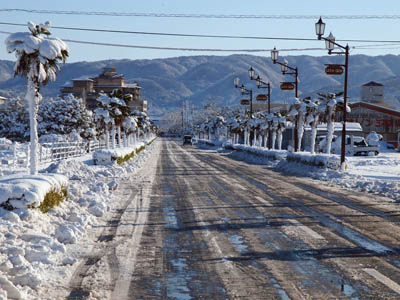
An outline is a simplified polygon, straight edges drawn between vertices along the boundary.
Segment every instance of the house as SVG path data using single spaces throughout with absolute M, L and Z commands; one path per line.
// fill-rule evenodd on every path
M 351 112 L 347 114 L 347 121 L 352 122 L 356 122 L 360 123 L 362 127 L 364 132 L 364 137 L 372 131 L 382 135 L 384 140 L 392 144 L 396 147 L 398 146 L 397 138 L 397 134 L 400 129 L 400 111 L 383 106 L 375 104 L 363 102 L 350 103 Z
M 361 86 L 360 95 L 360 101 L 378 105 L 383 106 L 387 106 L 384 101 L 384 87 L 382 84 L 372 81 Z
M 132 84 L 125 83 L 124 74 L 118 74 L 115 67 L 107 66 L 103 68 L 103 72 L 96 77 L 80 77 L 66 83 L 61 89 L 61 96 L 68 94 L 72 94 L 75 96 L 83 99 L 88 109 L 92 110 L 97 107 L 96 99 L 101 92 L 109 94 L 114 90 L 121 90 L 123 94 L 131 94 L 134 98 L 130 101 L 129 106 L 134 109 L 147 113 L 147 101 L 140 98 L 140 90 L 141 88 L 137 82 Z

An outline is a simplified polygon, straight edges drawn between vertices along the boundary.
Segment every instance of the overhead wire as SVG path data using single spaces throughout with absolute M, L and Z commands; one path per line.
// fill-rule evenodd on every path
M 212 38 L 239 39 L 269 40 L 297 41 L 311 41 L 315 42 L 317 40 L 314 38 L 309 38 L 287 37 L 277 37 L 255 36 L 248 36 L 226 35 L 216 35 L 196 34 L 176 33 L 154 32 L 134 31 L 124 30 L 102 29 L 90 28 L 74 27 L 52 26 L 52 28 L 57 29 L 63 30 L 84 31 L 92 32 L 115 33 L 128 34 L 147 35 L 170 36 L 182 37 L 205 38 Z M 351 39 L 336 39 L 336 41 L 341 42 L 348 42 L 371 43 L 399 43 L 400 45 L 400 40 L 373 40 Z M 0 22 L 0 25 L 21 26 L 27 26 L 26 24 L 5 22 Z
M 73 15 L 103 16 L 120 17 L 140 17 L 163 18 L 195 18 L 218 19 L 318 19 L 320 15 L 267 15 L 245 14 L 199 14 L 177 13 L 161 13 L 151 12 L 147 13 L 143 12 L 110 12 L 98 11 L 54 10 L 23 9 L 17 8 L 0 8 L 0 12 L 19 12 L 41 14 Z M 400 19 L 400 15 L 392 14 L 394 15 L 322 15 L 323 19 L 348 19 L 352 20 L 367 19 Z

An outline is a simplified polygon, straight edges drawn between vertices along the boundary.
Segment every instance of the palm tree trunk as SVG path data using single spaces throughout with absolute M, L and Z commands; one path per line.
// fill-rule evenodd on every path
M 271 149 L 274 150 L 275 150 L 276 134 L 276 129 L 273 129 L 272 134 L 272 138 Z
M 115 149 L 116 148 L 116 144 L 115 141 L 116 137 L 115 124 L 112 124 L 111 135 L 112 141 L 111 139 L 112 149 Z
M 35 176 L 38 172 L 38 159 L 37 155 L 38 151 L 38 141 L 37 122 L 37 118 L 39 98 L 39 92 L 36 84 L 28 76 L 28 85 L 27 89 L 26 100 L 29 105 L 30 129 L 30 174 Z
M 318 114 L 314 116 L 314 120 L 312 125 L 311 138 L 310 153 L 313 154 L 315 153 L 315 144 L 317 132 L 317 129 L 319 116 Z
M 121 141 L 122 143 L 121 134 L 121 126 L 119 126 L 118 125 L 117 130 L 118 144 L 119 148 L 122 148 L 122 145 Z

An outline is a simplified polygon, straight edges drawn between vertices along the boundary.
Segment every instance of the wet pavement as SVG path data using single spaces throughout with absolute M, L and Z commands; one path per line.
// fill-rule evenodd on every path
M 118 266 L 131 265 L 124 284 L 119 284 L 118 273 L 109 277 L 113 278 L 110 295 L 119 295 L 119 299 L 312 299 L 400 299 L 400 257 L 399 253 L 400 219 L 398 205 L 389 199 L 355 192 L 345 191 L 308 179 L 292 177 L 277 173 L 263 166 L 246 164 L 214 151 L 192 147 L 182 147 L 180 141 L 163 139 L 156 161 L 156 173 L 141 204 L 137 206 L 137 215 L 127 223 L 131 228 L 134 251 L 124 249 L 125 257 L 118 256 L 118 250 L 114 255 L 118 257 Z M 126 292 L 118 294 L 115 290 L 120 286 L 126 287 Z M 73 292 L 88 291 L 80 284 Z M 119 272 L 114 268 L 110 272 Z

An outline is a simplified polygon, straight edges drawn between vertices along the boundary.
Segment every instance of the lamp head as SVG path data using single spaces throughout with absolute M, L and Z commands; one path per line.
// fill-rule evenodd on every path
M 254 78 L 254 74 L 255 72 L 253 68 L 252 69 L 252 65 L 248 71 L 250 79 L 253 80 Z
M 321 40 L 322 36 L 324 35 L 325 27 L 326 24 L 323 22 L 321 16 L 319 20 L 317 23 L 315 23 L 316 36 L 317 34 L 318 40 Z
M 274 48 L 271 52 L 271 58 L 274 64 L 276 63 L 278 58 L 279 52 L 276 48 L 275 46 Z

